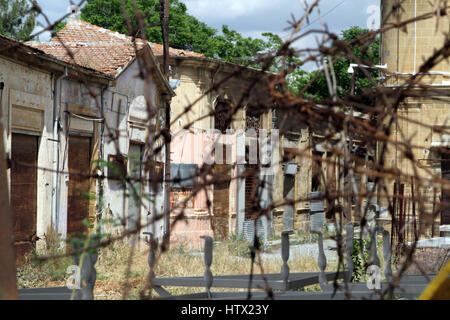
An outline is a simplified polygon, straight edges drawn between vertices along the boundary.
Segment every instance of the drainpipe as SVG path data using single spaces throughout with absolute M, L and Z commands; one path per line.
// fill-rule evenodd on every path
M 53 185 L 52 200 L 52 225 L 55 229 L 57 231 L 59 223 L 59 214 L 58 210 L 60 198 L 60 182 L 59 161 L 60 141 L 59 128 L 60 114 L 61 94 L 62 80 L 68 77 L 68 71 L 67 67 L 64 67 L 64 73 L 59 77 L 55 79 L 55 84 L 53 112 L 53 138 L 55 141 L 53 152 L 53 166 L 54 168 L 52 180 Z
M 168 242 L 166 244 L 168 247 L 170 244 L 170 208 L 171 178 L 170 167 L 171 169 L 171 150 L 170 146 L 171 142 L 171 138 L 170 141 L 166 141 L 165 146 L 164 174 L 164 183 L 163 188 L 164 200 L 164 220 L 163 239 Z M 171 116 L 170 115 L 171 110 L 169 101 L 164 101 L 165 109 L 165 124 L 168 136 L 171 136 L 170 127 Z
M 104 172 L 101 172 L 101 176 L 98 180 L 98 191 L 97 210 L 98 218 L 96 215 L 96 220 L 97 232 L 103 233 L 102 227 L 99 220 L 103 218 L 103 213 L 104 207 L 103 209 L 104 197 L 104 182 L 103 178 L 104 176 Z M 101 161 L 105 160 L 104 155 L 104 142 L 105 120 L 100 123 L 99 149 L 98 150 L 99 154 L 98 157 Z M 109 84 L 101 90 L 101 117 L 105 118 L 104 114 L 105 92 L 109 89 Z

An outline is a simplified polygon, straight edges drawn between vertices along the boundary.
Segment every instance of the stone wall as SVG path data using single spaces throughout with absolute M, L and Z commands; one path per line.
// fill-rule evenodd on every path
M 416 248 L 416 249 L 413 255 L 413 258 L 416 263 L 414 263 L 410 266 L 408 268 L 405 273 L 409 275 L 421 274 L 424 272 L 427 274 L 436 274 L 445 266 L 448 261 L 450 257 L 450 248 Z

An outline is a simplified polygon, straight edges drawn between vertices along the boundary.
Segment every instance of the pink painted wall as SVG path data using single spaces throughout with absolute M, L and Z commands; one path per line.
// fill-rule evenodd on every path
M 185 214 L 187 217 L 187 224 L 183 221 L 178 223 L 172 230 L 172 241 L 189 241 L 195 243 L 196 246 L 202 243 L 199 238 L 202 235 L 212 235 L 210 219 L 207 204 L 208 195 L 212 202 L 213 192 L 212 186 L 208 186 L 206 192 L 204 189 L 194 197 L 194 208 L 185 208 Z M 175 133 L 172 137 L 171 148 L 171 163 L 196 164 L 201 167 L 205 161 L 206 154 L 212 147 L 215 138 L 207 132 L 195 132 L 184 131 Z M 234 178 L 230 184 L 230 216 L 236 212 L 236 202 L 237 182 Z M 226 137 L 222 136 L 221 139 L 226 139 L 227 143 L 232 143 L 232 161 L 235 162 L 236 156 L 235 144 L 236 138 L 233 134 Z M 234 232 L 235 220 L 230 218 L 230 231 Z M 235 174 L 235 169 L 233 169 L 233 177 Z

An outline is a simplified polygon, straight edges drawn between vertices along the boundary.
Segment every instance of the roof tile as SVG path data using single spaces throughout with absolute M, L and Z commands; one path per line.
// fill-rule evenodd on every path
M 149 44 L 151 49 L 156 56 L 163 56 L 163 46 L 159 44 L 149 42 L 138 38 L 133 44 L 132 37 L 116 32 L 96 26 L 81 20 L 70 19 L 65 27 L 59 31 L 57 35 L 48 42 L 40 43 L 34 43 L 33 46 L 63 61 L 73 63 L 102 72 L 111 76 L 115 76 L 133 60 L 136 55 L 136 48 L 139 52 L 147 44 Z M 172 56 L 203 57 L 205 56 L 202 54 L 189 51 L 170 48 L 168 53 Z

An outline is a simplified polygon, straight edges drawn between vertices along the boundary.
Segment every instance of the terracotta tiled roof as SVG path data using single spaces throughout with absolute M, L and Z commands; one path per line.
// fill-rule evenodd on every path
M 205 57 L 205 55 L 200 53 L 196 53 L 196 52 L 178 49 L 172 48 L 170 46 L 169 51 L 169 55 L 172 56 L 176 56 L 197 57 Z M 155 56 L 162 56 L 163 54 L 163 47 L 161 44 L 153 43 L 149 42 L 150 44 L 151 49 Z
M 50 42 L 40 43 L 34 43 L 33 46 L 61 60 L 73 63 L 105 73 L 111 76 L 115 76 L 133 60 L 136 55 L 136 51 L 131 37 L 78 20 L 71 18 L 64 28 L 59 31 L 57 36 L 53 38 Z M 161 45 L 153 43 L 140 39 L 136 39 L 136 46 L 139 51 L 146 45 L 150 43 L 150 47 L 156 56 L 161 55 L 163 51 Z M 204 57 L 204 54 L 170 48 L 169 53 L 172 56 L 181 56 Z M 73 59 L 68 52 L 67 48 L 70 49 Z

